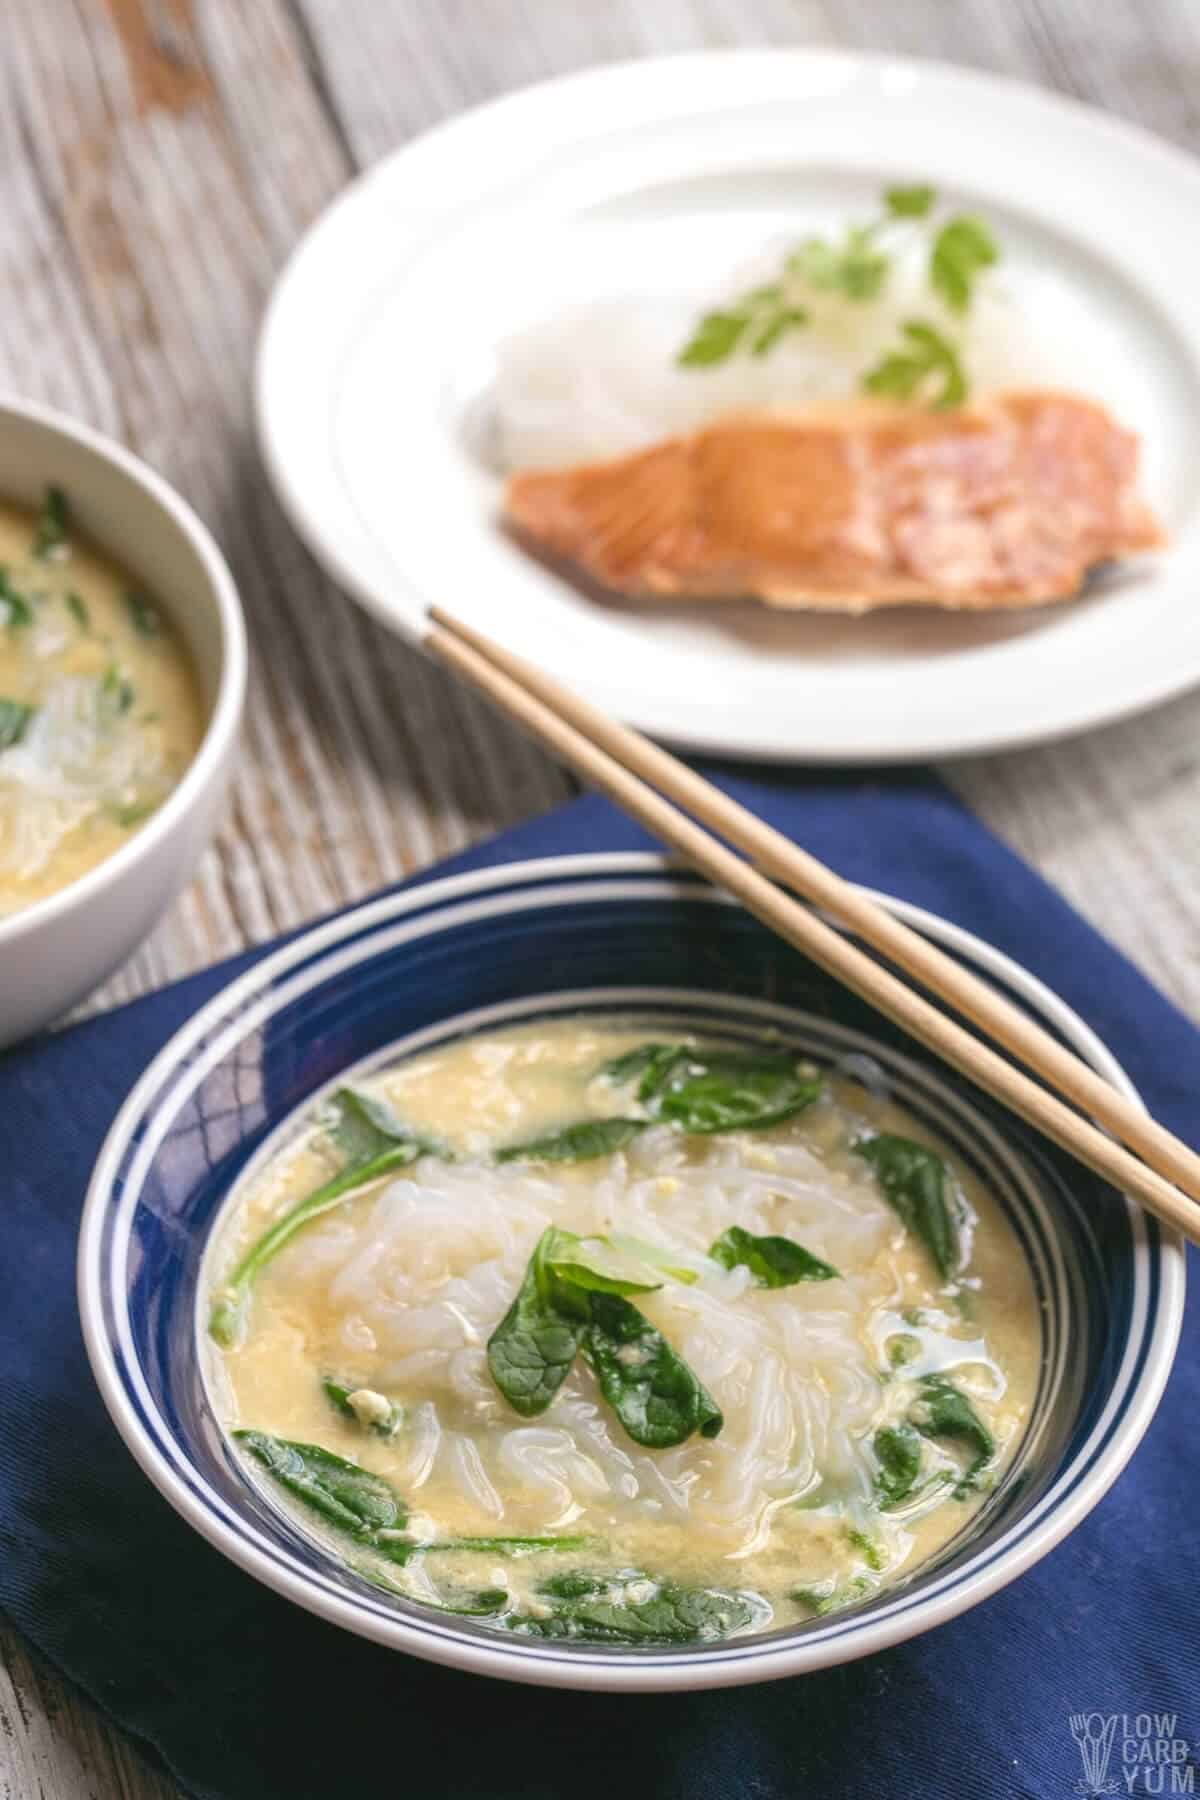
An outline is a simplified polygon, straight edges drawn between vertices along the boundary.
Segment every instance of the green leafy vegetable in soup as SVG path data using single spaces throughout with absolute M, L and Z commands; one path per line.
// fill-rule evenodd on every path
M 789 1239 L 778 1236 L 756 1236 L 737 1226 L 731 1226 L 715 1241 L 708 1254 L 728 1270 L 742 1265 L 748 1267 L 760 1285 L 771 1288 L 787 1287 L 801 1281 L 820 1281 L 837 1278 L 837 1270 Z
M 167 800 L 185 772 L 203 737 L 203 711 L 190 662 L 166 612 L 143 597 L 139 607 L 158 624 L 152 638 L 140 629 L 126 602 L 128 577 L 75 532 L 68 495 L 50 487 L 39 514 L 0 504 L 0 919 L 61 890 L 112 854 Z
M 857 1153 L 872 1163 L 881 1189 L 906 1226 L 924 1243 L 942 1276 L 954 1274 L 960 1255 L 958 1222 L 954 1200 L 948 1189 L 946 1163 L 926 1145 L 893 1133 L 881 1133 L 854 1145 Z
M 215 1248 L 207 1296 L 224 1413 L 251 1470 L 356 1575 L 392 1597 L 525 1637 L 630 1647 L 688 1645 L 811 1620 L 872 1597 L 939 1549 L 1002 1479 L 1027 1413 L 1037 1368 L 1037 1301 L 1006 1222 L 970 1171 L 956 1167 L 895 1105 L 840 1073 L 822 1074 L 787 1045 L 704 1042 L 681 1027 L 591 1020 L 538 1022 L 457 1041 L 339 1088 L 252 1181 Z

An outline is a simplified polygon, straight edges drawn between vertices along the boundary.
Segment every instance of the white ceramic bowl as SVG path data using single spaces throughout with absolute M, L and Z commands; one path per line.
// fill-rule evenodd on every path
M 51 483 L 64 488 L 80 531 L 135 574 L 171 618 L 190 652 L 207 718 L 203 740 L 183 779 L 150 820 L 111 856 L 62 890 L 0 920 L 0 1046 L 12 1043 L 59 1016 L 87 994 L 136 949 L 186 882 L 213 828 L 232 764 L 245 692 L 247 663 L 246 635 L 240 604 L 228 567 L 207 528 L 166 482 L 117 443 L 38 404 L 0 397 L 0 497 L 37 509 Z

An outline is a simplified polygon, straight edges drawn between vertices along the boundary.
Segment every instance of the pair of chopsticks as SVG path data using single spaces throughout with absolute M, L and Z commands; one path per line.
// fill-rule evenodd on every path
M 425 647 L 461 675 L 590 785 L 599 789 L 778 934 L 999 1101 L 1169 1225 L 1200 1244 L 1200 1157 L 990 986 L 668 753 L 582 700 L 554 679 L 440 608 L 432 608 Z M 812 910 L 817 907 L 1034 1071 L 1041 1085 Z

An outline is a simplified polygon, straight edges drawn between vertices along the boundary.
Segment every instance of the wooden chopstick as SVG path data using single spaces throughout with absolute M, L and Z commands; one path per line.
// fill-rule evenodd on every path
M 1010 1051 L 1077 1106 L 1083 1108 L 1164 1177 L 1200 1200 L 1200 1157 L 994 989 L 816 859 L 692 771 L 678 759 L 584 701 L 543 672 L 439 608 L 429 615 L 527 688 L 592 741 L 744 851 L 765 872 L 821 908 Z
M 1089 1069 L 985 986 L 817 862 L 670 756 L 570 693 L 566 688 L 441 609 L 433 609 L 424 644 L 590 783 L 599 788 L 780 935 L 1038 1129 L 1170 1225 L 1200 1243 L 1200 1203 L 1200 1160 L 1161 1126 L 1139 1134 L 1145 1162 L 979 1039 L 706 830 L 706 824 L 756 857 L 770 874 L 801 891 L 1030 1063 L 1070 1099 L 1103 1117 L 1109 1111 L 1122 1137 L 1147 1123 L 1143 1116 Z M 690 818 L 641 777 L 645 774 L 689 807 Z M 1175 1186 L 1151 1165 L 1151 1156 L 1162 1162 L 1181 1185 Z

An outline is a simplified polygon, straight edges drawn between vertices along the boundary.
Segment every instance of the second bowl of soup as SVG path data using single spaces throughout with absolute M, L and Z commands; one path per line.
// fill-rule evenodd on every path
M 115 443 L 38 407 L 12 401 L 0 406 L 0 1044 L 51 1020 L 93 986 L 142 941 L 187 875 L 207 836 L 230 766 L 245 684 L 245 632 L 231 577 L 202 523 L 167 485 Z

